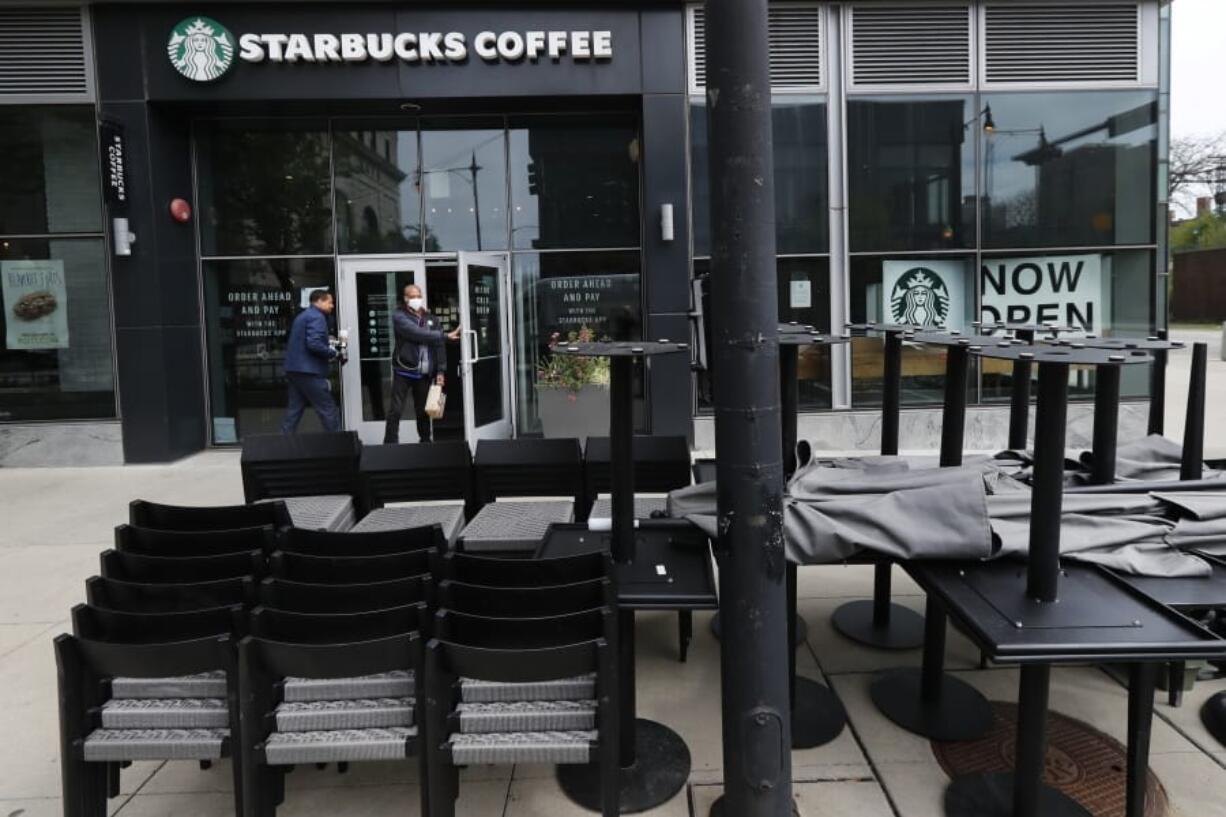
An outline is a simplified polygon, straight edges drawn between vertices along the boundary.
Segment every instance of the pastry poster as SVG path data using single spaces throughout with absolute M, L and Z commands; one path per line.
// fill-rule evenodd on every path
M 11 260 L 0 262 L 0 276 L 6 333 L 6 347 L 10 350 L 30 350 L 68 348 L 67 294 L 62 260 Z

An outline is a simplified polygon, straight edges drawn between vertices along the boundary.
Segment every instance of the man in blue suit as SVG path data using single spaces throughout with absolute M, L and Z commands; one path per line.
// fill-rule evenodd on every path
M 294 319 L 289 335 L 285 359 L 285 370 L 288 383 L 288 405 L 281 431 L 286 434 L 294 433 L 308 404 L 314 409 L 326 431 L 339 431 L 341 424 L 339 409 L 331 394 L 331 387 L 327 377 L 330 364 L 339 354 L 329 343 L 327 316 L 334 311 L 334 297 L 328 290 L 316 290 L 310 294 L 310 306 Z

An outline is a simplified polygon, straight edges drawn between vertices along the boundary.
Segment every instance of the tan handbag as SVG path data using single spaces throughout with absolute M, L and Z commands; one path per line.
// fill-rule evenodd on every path
M 426 401 L 425 412 L 427 416 L 433 419 L 442 419 L 444 412 L 446 399 L 441 386 L 437 384 L 431 384 Z

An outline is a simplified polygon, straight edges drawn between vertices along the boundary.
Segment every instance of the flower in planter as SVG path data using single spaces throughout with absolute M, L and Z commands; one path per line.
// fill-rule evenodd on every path
M 602 357 L 586 357 L 553 353 L 554 348 L 561 343 L 571 344 L 592 342 L 595 338 L 592 330 L 584 325 L 576 332 L 572 330 L 564 341 L 559 332 L 552 333 L 548 343 L 549 352 L 540 361 L 537 368 L 537 385 L 541 388 L 567 390 L 569 401 L 574 402 L 578 397 L 577 392 L 586 385 L 607 386 L 609 382 L 609 359 Z

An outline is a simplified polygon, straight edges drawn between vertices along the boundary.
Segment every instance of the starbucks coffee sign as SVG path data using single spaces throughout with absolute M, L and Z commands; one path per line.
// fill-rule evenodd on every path
M 613 59 L 613 33 L 607 30 L 531 31 L 482 31 L 470 36 L 464 32 L 332 33 L 242 33 L 237 39 L 220 23 L 204 16 L 185 19 L 173 28 L 168 43 L 168 54 L 173 67 L 186 78 L 206 83 L 224 75 L 235 58 L 251 63 L 363 63 L 367 62 L 441 64 L 466 62 L 473 56 L 486 63 L 559 62 L 566 60 L 577 62 L 606 61 Z

